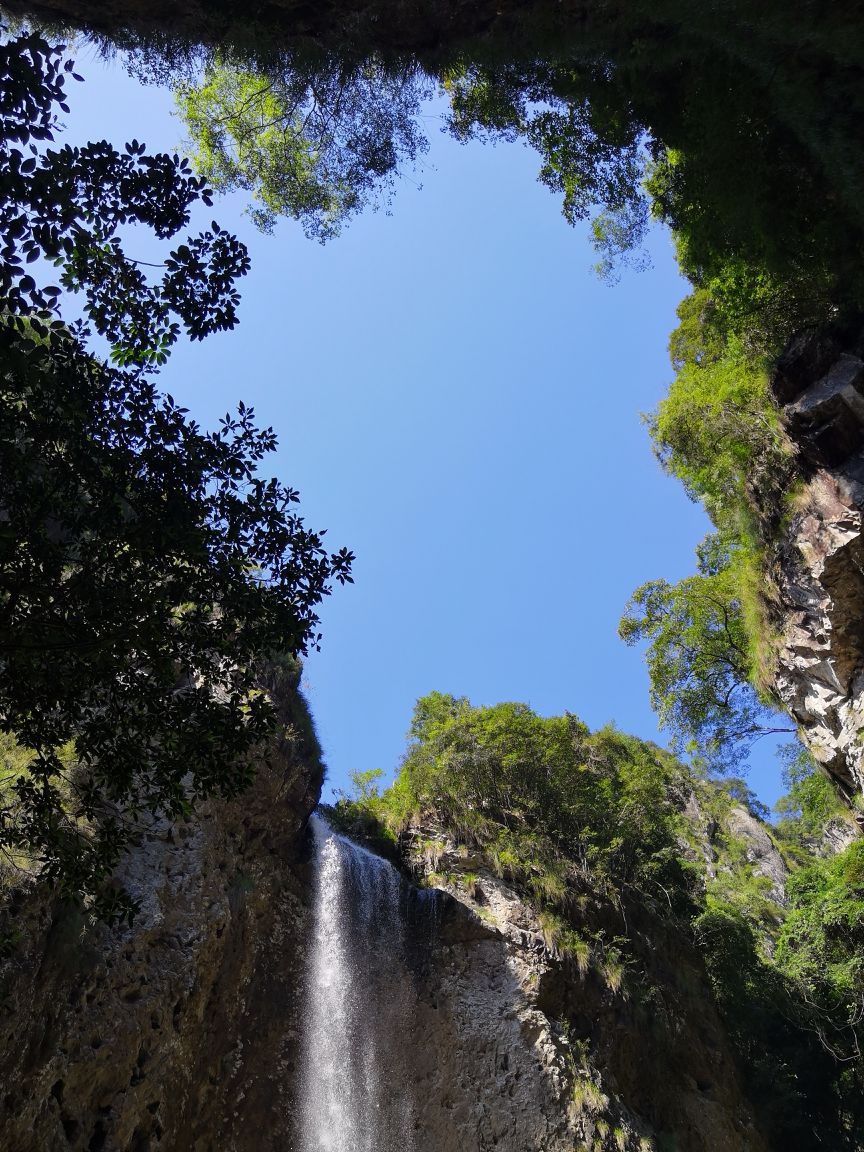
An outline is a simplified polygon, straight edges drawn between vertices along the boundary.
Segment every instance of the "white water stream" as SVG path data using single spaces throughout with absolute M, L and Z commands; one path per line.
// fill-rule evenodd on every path
M 408 897 L 407 887 L 392 865 L 334 832 L 322 817 L 311 817 L 315 844 L 313 934 L 307 962 L 299 1143 L 301 1152 L 413 1152 L 413 1121 L 407 1069 L 410 1055 L 410 1025 L 414 992 L 405 953 L 404 902 Z

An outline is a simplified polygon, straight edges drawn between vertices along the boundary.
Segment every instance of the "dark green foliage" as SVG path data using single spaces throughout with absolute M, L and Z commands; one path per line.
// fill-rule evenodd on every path
M 383 0 L 372 5 L 340 0 L 320 11 L 257 7 L 253 15 L 204 4 L 185 20 L 183 3 L 157 17 L 162 26 L 139 39 L 139 66 L 163 80 L 209 71 L 228 83 L 192 87 L 193 131 L 206 154 L 228 160 L 232 179 L 271 201 L 264 213 L 285 211 L 315 221 L 302 188 L 363 199 L 419 148 L 422 130 L 411 123 L 423 77 L 443 87 L 453 101 L 452 126 L 457 135 L 521 139 L 541 153 L 540 179 L 561 195 L 568 220 L 597 214 L 595 233 L 604 272 L 639 249 L 650 210 L 676 230 L 683 269 L 695 284 L 710 292 L 738 322 L 768 326 L 781 341 L 797 326 L 825 322 L 834 307 L 864 307 L 864 178 L 859 147 L 864 61 L 856 6 L 841 2 L 826 10 L 768 0 L 757 7 L 734 0 L 695 7 L 681 0 L 642 0 L 624 5 L 535 3 L 462 6 L 439 2 L 413 8 Z M 335 165 L 344 182 L 321 181 L 296 167 L 312 142 L 325 141 L 313 163 L 326 171 L 336 138 L 350 140 L 363 120 L 373 147 L 348 148 L 352 161 Z M 244 147 L 222 147 L 238 124 L 252 155 L 263 138 L 246 113 L 256 86 L 273 105 L 260 123 L 270 134 L 257 169 L 249 162 L 234 165 Z M 128 26 L 114 26 L 115 41 L 129 43 Z M 68 10 L 85 9 L 88 0 L 68 0 Z M 154 19 L 138 10 L 135 22 L 144 27 Z M 265 108 L 255 96 L 252 119 Z
M 830 844 L 821 838 L 827 822 L 838 817 L 839 803 L 825 778 L 801 750 L 789 745 L 791 791 L 776 807 L 789 814 L 777 827 L 763 826 L 788 863 L 785 907 L 774 902 L 768 880 L 754 872 L 745 840 L 731 834 L 726 814 L 730 800 L 752 809 L 752 795 L 742 781 L 724 780 L 720 791 L 705 783 L 697 789 L 700 807 L 715 829 L 712 839 L 713 874 L 706 880 L 704 906 L 694 921 L 694 932 L 702 950 L 716 1000 L 727 1027 L 754 1104 L 772 1147 L 814 1150 L 827 1146 L 851 1151 L 862 1146 L 864 1091 L 858 1048 L 858 1020 L 863 989 L 860 972 L 862 893 L 855 885 L 860 841 L 832 860 Z
M 255 662 L 273 648 L 301 651 L 317 640 L 315 607 L 333 578 L 349 579 L 350 555 L 330 555 L 291 509 L 297 493 L 256 476 L 256 464 L 276 444 L 271 430 L 256 430 L 251 409 L 226 419 L 218 433 L 204 434 L 147 381 L 100 366 L 73 337 L 55 334 L 36 344 L 6 326 L 0 330 L 0 463 L 5 521 L 0 539 L 0 693 L 4 728 L 37 753 L 0 828 L 1 845 L 33 855 L 70 892 L 89 889 L 114 866 L 129 820 L 142 811 L 180 815 L 194 798 L 211 793 L 235 794 L 251 779 L 253 750 L 273 731 L 273 705 L 256 687 Z M 56 750 L 75 741 L 77 768 L 70 776 Z
M 808 1023 L 809 1007 L 782 970 L 763 957 L 753 928 L 739 912 L 725 905 L 711 905 L 694 920 L 694 930 L 705 960 L 714 995 L 741 1065 L 749 1097 L 772 1148 L 813 1152 L 826 1146 L 851 1152 L 860 1146 L 861 1131 L 848 1126 L 848 1111 L 860 1097 L 861 1085 L 844 1085 L 844 1071 L 820 1043 Z
M 832 858 L 815 861 L 792 876 L 789 881 L 790 907 L 778 940 L 777 965 L 793 980 L 808 1008 L 808 1022 L 825 1047 L 843 1061 L 860 1062 L 862 1041 L 864 1037 L 864 843 L 857 839 L 842 853 Z
M 843 853 L 830 859 L 804 858 L 804 866 L 791 872 L 787 881 L 788 906 L 771 932 L 774 956 L 767 954 L 757 935 L 766 931 L 766 923 L 748 915 L 748 908 L 736 899 L 743 888 L 740 873 L 734 886 L 709 887 L 707 907 L 693 923 L 704 954 L 714 993 L 745 1071 L 752 1098 L 774 1147 L 858 1149 L 864 1139 L 864 1084 L 860 1064 L 861 1006 L 864 1001 L 861 955 L 864 926 L 864 893 L 861 842 L 855 842 Z
M 53 138 L 57 109 L 65 110 L 64 77 L 72 72 L 73 62 L 62 63 L 62 52 L 35 36 L 22 36 L 0 45 L 0 296 L 6 311 L 33 319 L 57 312 L 58 286 L 39 286 L 26 267 L 41 257 L 59 266 L 61 287 L 85 293 L 85 313 L 113 346 L 113 358 L 120 364 L 162 364 L 181 330 L 175 314 L 193 339 L 234 326 L 239 295 L 233 283 L 249 269 L 246 248 L 216 224 L 168 253 L 161 282 L 150 283 L 138 262 L 126 256 L 116 235 L 118 228 L 135 222 L 147 226 L 161 239 L 170 238 L 188 223 L 190 207 L 198 200 L 210 206 L 212 197 L 203 180 L 191 175 L 187 162 L 164 154 L 148 155 L 144 146 L 133 140 L 121 155 L 105 141 L 80 147 L 43 148 Z
M 562 197 L 562 213 L 570 225 L 594 215 L 593 239 L 602 260 L 598 268 L 607 279 L 616 277 L 618 266 L 637 256 L 649 224 L 649 204 L 641 186 L 647 155 L 643 140 L 643 128 L 627 108 L 608 104 L 602 65 L 594 61 L 583 68 L 563 69 L 540 65 L 487 68 L 473 66 L 447 74 L 444 83 L 451 101 L 450 131 L 460 140 L 475 138 L 522 140 L 536 150 L 541 158 L 540 181 Z
M 20 271 L 22 261 L 44 252 L 60 261 L 66 287 L 84 287 L 92 322 L 115 345 L 116 359 L 140 364 L 160 360 L 178 332 L 167 314 L 176 309 L 193 336 L 233 323 L 233 276 L 246 265 L 245 251 L 217 228 L 174 252 L 161 285 L 148 285 L 119 248 L 113 230 L 128 219 L 148 224 L 158 236 L 169 237 L 186 221 L 190 201 L 207 192 L 174 158 L 149 156 L 134 143 L 121 158 L 102 145 L 15 158 L 4 170 L 7 198 L 0 214 L 8 265 L 0 344 L 0 726 L 19 746 L 0 798 L 0 850 L 15 863 L 32 863 L 67 896 L 95 898 L 103 916 L 132 915 L 129 897 L 105 885 L 140 818 L 184 815 L 201 796 L 234 796 L 245 787 L 279 727 L 274 703 L 258 684 L 258 669 L 271 651 L 302 652 L 318 642 L 316 607 L 334 580 L 350 580 L 351 553 L 331 553 L 295 512 L 296 492 L 256 471 L 276 442 L 272 429 L 259 429 L 244 404 L 213 433 L 204 432 L 138 370 L 111 368 L 87 350 L 85 330 L 57 320 L 55 296 Z M 63 106 L 58 53 L 31 36 L 4 45 L 3 109 L 9 116 L 6 143 L 50 137 L 53 105 Z

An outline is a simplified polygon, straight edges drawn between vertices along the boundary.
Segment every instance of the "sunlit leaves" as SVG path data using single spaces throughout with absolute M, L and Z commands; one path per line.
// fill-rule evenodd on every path
M 259 227 L 269 232 L 280 215 L 300 220 L 307 234 L 323 241 L 338 234 L 345 221 L 365 207 L 387 202 L 395 177 L 428 147 L 417 120 L 420 102 L 429 84 L 408 67 L 392 73 L 371 61 L 352 70 L 325 67 L 313 73 L 283 69 L 273 74 L 257 74 L 215 59 L 209 62 L 200 81 L 179 85 L 176 99 L 191 139 L 193 163 L 204 179 L 217 190 L 241 189 L 252 193 L 251 215 Z
M 754 674 L 751 646 L 740 599 L 739 574 L 729 551 L 715 535 L 702 545 L 700 573 L 674 583 L 661 579 L 648 582 L 635 590 L 619 626 L 619 633 L 628 645 L 645 642 L 652 705 L 677 750 L 692 753 L 711 770 L 733 769 L 746 755 L 754 741 L 770 731 L 795 731 L 777 720 L 776 711 L 761 701 L 752 685 Z

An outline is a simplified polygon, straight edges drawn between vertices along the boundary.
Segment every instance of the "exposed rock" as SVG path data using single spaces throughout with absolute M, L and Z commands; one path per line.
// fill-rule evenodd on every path
M 741 805 L 733 805 L 726 818 L 726 825 L 732 835 L 744 841 L 746 848 L 746 856 L 752 867 L 753 873 L 767 878 L 771 883 L 770 895 L 775 902 L 782 906 L 786 904 L 786 880 L 788 869 L 781 854 L 764 823 Z
M 779 592 L 782 623 L 775 677 L 777 694 L 792 715 L 815 759 L 823 766 L 848 804 L 864 790 L 864 769 L 862 765 L 864 721 L 864 540 L 861 533 L 864 504 L 864 361 L 862 357 L 862 332 L 846 332 L 833 337 L 823 334 L 795 342 L 786 353 L 772 382 L 775 396 L 787 404 L 782 411 L 790 433 L 798 447 L 806 474 L 805 485 L 776 551 L 775 579 Z
M 263 774 L 241 805 L 210 805 L 194 823 L 151 829 L 131 857 L 123 880 L 143 898 L 142 913 L 131 930 L 84 929 L 80 919 L 26 898 L 20 916 L 30 943 L 3 971 L 3 1106 L 0 1147 L 20 1152 L 291 1152 L 297 1145 L 302 972 L 309 929 L 309 871 L 300 832 L 320 782 L 300 772 L 290 781 Z M 633 933 L 658 948 L 652 975 L 665 990 L 687 987 L 687 1012 L 667 1033 L 600 977 L 565 962 L 537 915 L 512 889 L 446 837 L 440 837 L 413 866 L 440 871 L 433 922 L 417 935 L 409 969 L 388 976 L 413 982 L 414 1019 L 402 1053 L 390 1058 L 410 1068 L 415 1152 L 561 1152 L 584 1147 L 639 1152 L 674 1134 L 677 1152 L 765 1152 L 745 1103 L 723 1032 L 686 943 L 645 936 L 647 925 L 630 925 Z
M 566 1040 L 539 1008 L 540 993 L 554 966 L 545 949 L 541 928 L 533 914 L 504 886 L 485 875 L 469 881 L 470 893 L 454 883 L 446 888 L 454 897 L 434 938 L 432 953 L 422 981 L 414 1034 L 414 1069 L 418 1152 L 461 1152 L 496 1148 L 503 1152 L 570 1152 L 576 1139 L 593 1135 L 593 1124 L 572 1105 L 572 1054 Z M 465 922 L 474 922 L 479 932 L 465 932 Z
M 818 843 L 812 846 L 816 853 L 827 856 L 835 855 L 844 851 L 857 838 L 858 830 L 849 819 L 835 818 L 830 820 L 823 830 Z
M 16 1152 L 262 1152 L 287 1149 L 292 1123 L 291 1081 L 298 1021 L 297 984 L 305 917 L 301 830 L 320 790 L 320 769 L 302 765 L 290 749 L 282 749 L 271 771 L 261 771 L 252 790 L 233 804 L 209 804 L 189 824 L 151 826 L 130 856 L 120 878 L 143 905 L 132 928 L 86 927 L 80 913 L 49 903 L 40 891 L 18 895 L 16 925 L 23 941 L 0 970 L 0 1077 L 4 1086 L 0 1122 L 0 1148 Z
M 417 1016 L 418 1152 L 571 1152 L 572 1148 L 655 1148 L 672 1139 L 678 1152 L 755 1152 L 764 1148 L 738 1083 L 734 1063 L 704 982 L 699 996 L 700 969 L 686 942 L 655 939 L 652 976 L 670 997 L 676 987 L 690 987 L 686 1019 L 676 1018 L 674 1034 L 664 1035 L 661 1019 L 643 1020 L 623 989 L 614 991 L 603 978 L 599 963 L 581 971 L 559 953 L 536 913 L 504 882 L 490 873 L 477 858 L 445 836 L 426 829 L 413 853 L 414 865 L 454 899 L 438 928 L 431 963 L 424 975 Z M 466 913 L 483 927 L 479 936 L 464 931 Z
M 681 843 L 682 854 L 703 865 L 707 880 L 714 880 L 720 870 L 730 867 L 721 859 L 720 842 L 729 836 L 743 843 L 747 860 L 753 873 L 767 878 L 771 883 L 770 898 L 781 907 L 786 904 L 786 880 L 788 868 L 767 824 L 741 804 L 727 802 L 728 807 L 722 814 L 722 818 L 705 811 L 694 791 L 689 794 L 682 810 L 691 832 L 690 840 Z
M 800 445 L 813 464 L 830 468 L 841 464 L 864 445 L 864 362 L 857 357 L 842 353 L 831 366 L 827 373 L 806 389 L 794 403 L 789 404 L 784 413 L 789 432 Z

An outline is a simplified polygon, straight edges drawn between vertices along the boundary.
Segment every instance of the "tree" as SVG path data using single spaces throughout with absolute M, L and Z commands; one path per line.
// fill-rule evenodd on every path
M 216 226 L 169 253 L 161 282 L 152 284 L 124 253 L 115 233 L 119 225 L 136 220 L 167 240 L 185 224 L 193 200 L 209 201 L 209 190 L 175 157 L 151 156 L 134 141 L 121 156 L 104 143 L 77 149 L 39 149 L 55 132 L 54 109 L 64 107 L 62 52 L 30 34 L 0 46 L 3 202 L 0 211 L 4 259 L 0 343 L 0 724 L 6 741 L 0 792 L 0 849 L 11 863 L 29 860 L 68 897 L 92 899 L 102 916 L 133 915 L 134 901 L 106 884 L 142 815 L 178 817 L 202 796 L 234 796 L 248 784 L 278 726 L 275 705 L 258 685 L 258 672 L 270 652 L 302 653 L 318 642 L 316 606 L 336 581 L 350 581 L 351 552 L 330 552 L 294 511 L 296 492 L 257 473 L 259 463 L 276 445 L 272 429 L 259 429 L 244 404 L 214 432 L 203 432 L 171 398 L 159 394 L 143 367 L 164 360 L 182 322 L 193 339 L 236 322 L 234 279 L 249 266 L 244 248 Z M 122 367 L 111 367 L 87 348 L 87 328 L 61 320 L 58 290 L 40 285 L 23 267 L 42 255 L 59 264 L 63 286 L 84 291 L 86 312 Z
M 473 138 L 521 140 L 536 150 L 542 160 L 538 180 L 562 198 L 562 214 L 572 226 L 594 214 L 591 239 L 601 259 L 598 269 L 607 279 L 614 279 L 617 267 L 633 259 L 639 264 L 639 249 L 649 228 L 649 202 L 642 187 L 648 158 L 644 126 L 629 108 L 610 107 L 604 69 L 589 57 L 584 66 L 520 65 L 453 69 L 446 76 L 446 86 L 451 102 L 450 131 L 462 142 Z
M 249 270 L 246 247 L 216 224 L 167 253 L 161 280 L 148 279 L 141 263 L 125 255 L 116 232 L 127 224 L 144 224 L 161 240 L 172 237 L 189 222 L 191 207 L 197 200 L 210 207 L 212 195 L 202 179 L 192 176 L 187 162 L 165 154 L 147 155 L 144 146 L 133 139 L 120 154 L 104 140 L 78 148 L 45 149 L 56 128 L 56 109 L 66 111 L 64 77 L 74 75 L 72 62 L 36 35 L 22 35 L 0 46 L 2 97 L 0 157 L 0 299 L 11 318 L 24 316 L 37 335 L 44 334 L 45 321 L 58 314 L 59 286 L 39 285 L 27 267 L 40 258 L 59 266 L 61 287 L 84 294 L 84 313 L 113 346 L 112 359 L 121 364 L 162 365 L 182 326 L 193 340 L 236 325 L 239 296 L 234 282 Z
M 736 284 L 770 280 L 772 300 L 795 325 L 825 322 L 835 308 L 864 307 L 864 175 L 858 137 L 864 109 L 864 52 L 856 6 L 845 0 L 823 9 L 768 0 L 756 7 L 734 0 L 696 6 L 683 0 L 639 0 L 614 6 L 590 0 L 483 0 L 467 5 L 446 0 L 408 7 L 397 0 L 336 0 L 313 7 L 267 2 L 244 8 L 208 0 L 180 0 L 166 9 L 125 0 L 106 6 L 91 0 L 12 0 L 13 11 L 44 21 L 86 29 L 107 49 L 119 47 L 136 52 L 138 68 L 162 81 L 208 69 L 216 84 L 193 85 L 195 117 L 217 133 L 230 121 L 242 129 L 243 147 L 237 148 L 229 129 L 211 157 L 226 162 L 233 181 L 266 195 L 277 212 L 298 206 L 307 223 L 316 219 L 308 198 L 351 204 L 352 187 L 320 179 L 327 169 L 349 174 L 362 200 L 380 183 L 380 149 L 330 147 L 309 163 L 317 140 L 329 137 L 328 117 L 340 122 L 339 106 L 326 92 L 363 90 L 373 140 L 385 141 L 380 115 L 390 102 L 399 120 L 418 78 L 471 91 L 477 130 L 497 135 L 501 129 L 541 149 L 541 178 L 563 194 L 567 214 L 612 173 L 615 194 L 592 201 L 603 270 L 639 251 L 648 206 L 678 233 L 683 269 L 700 287 L 737 294 Z M 252 132 L 244 102 L 257 91 L 250 107 L 274 108 L 278 132 Z M 309 79 L 320 76 L 323 100 L 309 98 Z M 389 138 L 397 144 L 417 131 L 407 127 Z M 322 155 L 346 157 L 331 168 Z M 521 103 L 529 115 L 507 118 Z M 301 131 L 296 112 L 314 129 Z
M 673 584 L 661 579 L 648 582 L 634 591 L 619 625 L 619 635 L 630 645 L 647 640 L 646 661 L 649 673 L 651 700 L 662 726 L 670 732 L 674 749 L 694 754 L 711 770 L 730 771 L 745 758 L 753 742 L 771 733 L 795 732 L 794 728 L 776 722 L 776 709 L 761 700 L 753 686 L 755 675 L 750 641 L 743 616 L 739 579 L 728 548 L 717 535 L 709 536 L 699 549 L 699 573 Z
M 370 204 L 386 203 L 400 167 L 412 164 L 429 145 L 417 122 L 420 102 L 429 85 L 420 72 L 406 68 L 392 73 L 372 61 L 354 70 L 320 67 L 309 76 L 300 68 L 261 74 L 223 62 L 218 55 L 206 64 L 203 77 L 181 83 L 176 90 L 178 107 L 190 135 L 194 168 L 217 190 L 243 189 L 253 194 L 252 218 L 265 231 L 271 231 L 278 216 L 300 219 L 307 234 L 323 241 L 338 234 L 344 222 Z

